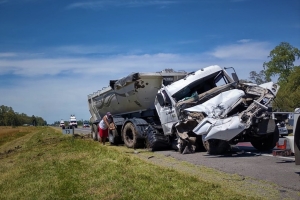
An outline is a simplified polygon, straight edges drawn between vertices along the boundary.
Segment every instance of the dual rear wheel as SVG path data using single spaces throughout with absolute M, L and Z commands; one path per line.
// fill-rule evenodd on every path
M 133 124 L 131 123 L 127 123 L 124 127 L 122 133 L 123 140 L 125 145 L 129 148 L 135 148 L 139 146 L 138 141 L 137 143 L 138 139 L 138 133 Z
M 91 136 L 94 141 L 99 141 L 98 132 L 98 126 L 96 124 L 92 124 L 91 129 Z

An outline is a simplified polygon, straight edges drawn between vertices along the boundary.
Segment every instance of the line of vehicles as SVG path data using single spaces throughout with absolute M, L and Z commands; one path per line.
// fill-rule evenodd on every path
M 69 121 L 68 120 L 68 125 L 66 125 L 64 120 L 61 120 L 59 126 L 60 127 L 63 129 L 67 128 L 65 127 L 67 126 L 71 127 L 78 128 L 78 123 L 76 118 L 75 115 L 71 115 Z M 85 121 L 84 120 L 82 127 L 85 128 L 90 128 L 90 126 L 89 122 Z
M 204 149 L 210 154 L 222 154 L 228 151 L 232 145 L 242 142 L 251 142 L 252 146 L 261 151 L 273 149 L 278 141 L 279 137 L 279 127 L 272 117 L 271 104 L 279 89 L 279 85 L 271 82 L 260 85 L 240 82 L 233 68 L 234 73 L 230 76 L 226 69 L 216 65 L 207 67 L 194 72 L 176 71 L 169 69 L 153 73 L 134 73 L 117 80 L 109 80 L 109 86 L 88 96 L 88 104 L 91 115 L 90 121 L 92 125 L 91 132 L 94 140 L 98 140 L 98 123 L 106 112 L 112 112 L 116 129 L 109 132 L 109 140 L 111 144 L 123 143 L 130 148 L 146 147 L 156 150 L 168 147 L 172 147 L 181 153 L 191 153 L 197 150 Z

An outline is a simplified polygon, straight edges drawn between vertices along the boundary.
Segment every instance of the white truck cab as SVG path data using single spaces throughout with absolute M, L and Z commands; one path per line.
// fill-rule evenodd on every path
M 187 147 L 191 153 L 195 148 L 186 146 L 192 143 L 197 136 L 202 137 L 203 147 L 211 154 L 221 154 L 227 151 L 231 145 L 235 145 L 239 142 L 250 142 L 257 149 L 261 151 L 269 150 L 275 147 L 279 137 L 278 128 L 267 112 L 270 103 L 275 97 L 280 86 L 271 82 L 260 85 L 244 83 L 240 83 L 235 72 L 231 78 L 221 67 L 214 65 L 199 70 L 195 72 L 189 73 L 186 77 L 167 86 L 164 86 L 159 90 L 154 103 L 161 122 L 162 129 L 165 135 L 173 135 L 174 132 L 179 137 L 177 146 L 180 151 L 184 151 Z
M 77 128 L 77 121 L 75 115 L 71 115 L 70 118 L 69 122 L 69 126 L 75 126 L 73 127 Z

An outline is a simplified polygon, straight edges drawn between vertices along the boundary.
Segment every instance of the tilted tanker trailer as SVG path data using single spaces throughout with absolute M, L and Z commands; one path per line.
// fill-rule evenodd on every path
M 97 125 L 106 112 L 112 112 L 116 127 L 114 131 L 109 131 L 109 141 L 113 144 L 123 143 L 130 148 L 135 148 L 147 146 L 153 150 L 168 146 L 172 147 L 182 153 L 189 153 L 203 147 L 211 154 L 222 154 L 230 149 L 230 145 L 248 141 L 259 150 L 268 150 L 274 148 L 279 138 L 278 127 L 271 118 L 270 105 L 279 90 L 279 86 L 271 82 L 260 85 L 244 83 L 239 82 L 237 75 L 233 72 L 232 77 L 221 67 L 214 65 L 190 73 L 167 70 L 155 73 L 133 73 L 128 76 L 118 80 L 110 80 L 109 86 L 88 96 L 88 102 L 92 126 L 91 131 L 94 140 L 98 140 L 98 129 Z

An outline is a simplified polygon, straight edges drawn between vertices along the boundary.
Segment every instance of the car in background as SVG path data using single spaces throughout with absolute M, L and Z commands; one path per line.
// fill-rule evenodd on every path
M 280 122 L 282 123 L 277 123 L 277 124 L 279 131 L 279 135 L 280 137 L 287 136 L 288 136 L 288 130 L 284 122 Z
M 293 115 L 292 114 L 294 113 L 290 112 L 272 112 L 272 119 L 274 119 L 277 126 L 279 130 L 279 136 L 281 137 L 288 136 L 289 132 L 289 131 L 286 125 L 289 124 L 289 119 L 291 119 Z
M 60 127 L 63 129 L 65 129 L 65 124 L 63 120 L 61 120 L 59 126 Z
M 90 126 L 91 125 L 87 122 L 84 122 L 83 124 L 83 128 L 89 128 Z

